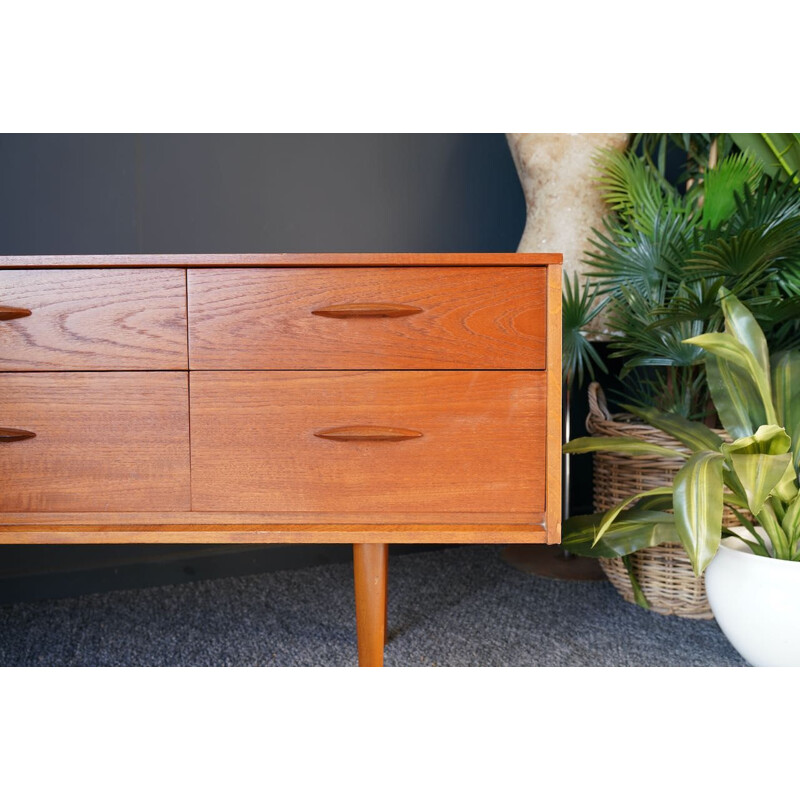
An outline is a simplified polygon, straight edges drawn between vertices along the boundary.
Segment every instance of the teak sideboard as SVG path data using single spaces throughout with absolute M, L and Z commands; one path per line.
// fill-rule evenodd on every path
M 353 543 L 359 664 L 383 664 L 388 543 L 556 543 L 560 541 L 561 485 L 561 255 L 552 254 L 327 254 L 0 256 L 0 543 Z

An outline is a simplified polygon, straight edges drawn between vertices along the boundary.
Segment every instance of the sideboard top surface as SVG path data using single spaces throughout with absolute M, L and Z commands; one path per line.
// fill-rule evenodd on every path
M 540 266 L 562 264 L 562 255 L 558 253 L 269 253 L 265 254 L 147 254 L 67 255 L 24 255 L 0 256 L 0 269 L 39 268 L 112 267 L 129 267 L 170 266 L 175 267 L 298 266 L 491 266 L 495 265 Z

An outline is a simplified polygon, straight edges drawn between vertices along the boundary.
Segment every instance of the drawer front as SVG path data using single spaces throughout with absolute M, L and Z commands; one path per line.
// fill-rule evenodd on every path
M 0 270 L 0 340 L 0 371 L 34 371 L 111 369 L 124 370 L 187 369 L 187 355 L 185 271 L 180 269 L 32 269 L 31 270 Z
M 187 373 L 119 373 L 8 373 L 0 375 L 0 499 L 0 511 L 41 512 L 142 511 L 190 510 L 188 386 Z M 18 438 L 8 430 L 35 433 L 35 438 Z
M 191 369 L 540 369 L 545 367 L 545 268 L 530 267 L 452 267 L 340 268 L 189 269 L 188 278 Z
M 458 371 L 354 372 L 274 372 L 192 372 L 190 378 L 192 425 L 192 507 L 194 511 L 310 512 L 335 515 L 344 522 L 349 515 L 374 514 L 374 521 L 386 521 L 399 512 L 526 513 L 544 510 L 545 438 L 545 372 Z

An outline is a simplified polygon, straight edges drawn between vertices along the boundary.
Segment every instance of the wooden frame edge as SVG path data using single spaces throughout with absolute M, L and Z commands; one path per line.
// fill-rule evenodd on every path
M 183 525 L 120 526 L 94 525 L 14 525 L 0 526 L 0 544 L 134 544 L 157 543 L 184 544 L 268 544 L 287 543 L 342 544 L 368 543 L 405 544 L 483 544 L 546 543 L 547 535 L 543 525 L 457 525 L 248 525 Z
M 500 266 L 504 265 L 545 266 L 561 262 L 562 254 L 548 253 L 262 253 L 244 253 L 240 254 L 88 254 L 64 256 L 30 255 L 0 255 L 0 269 L 92 267 L 175 267 L 268 266 L 273 267 L 288 266 Z
M 547 267 L 547 349 L 546 358 L 547 380 L 547 423 L 545 472 L 546 488 L 546 502 L 545 523 L 548 544 L 556 544 L 561 542 L 562 503 L 562 391 L 563 387 L 562 368 L 562 264 L 554 262 Z

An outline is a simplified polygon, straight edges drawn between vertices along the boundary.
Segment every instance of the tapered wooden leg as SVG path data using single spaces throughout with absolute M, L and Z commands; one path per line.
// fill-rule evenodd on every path
M 353 544 L 356 614 L 359 662 L 359 666 L 383 666 L 383 656 L 386 632 L 387 584 L 388 562 L 388 544 Z

